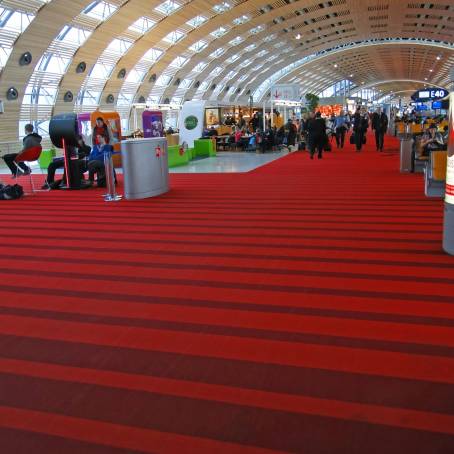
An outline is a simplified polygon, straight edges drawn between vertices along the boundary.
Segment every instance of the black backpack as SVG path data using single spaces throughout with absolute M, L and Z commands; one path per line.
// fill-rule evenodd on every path
M 22 186 L 18 185 L 19 184 L 11 185 L 6 185 L 0 184 L 0 200 L 8 200 L 17 199 L 23 196 L 23 190 Z

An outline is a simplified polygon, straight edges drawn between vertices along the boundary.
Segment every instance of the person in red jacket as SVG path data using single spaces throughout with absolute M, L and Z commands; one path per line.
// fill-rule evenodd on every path
M 92 134 L 92 146 L 99 145 L 98 138 L 98 136 L 102 136 L 104 139 L 105 144 L 111 144 L 112 140 L 112 137 L 111 132 L 109 127 L 104 121 L 102 117 L 98 117 L 96 120 L 96 123 L 93 129 Z

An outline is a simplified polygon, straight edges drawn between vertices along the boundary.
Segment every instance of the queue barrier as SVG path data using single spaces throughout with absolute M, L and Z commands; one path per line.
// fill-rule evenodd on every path
M 445 186 L 447 167 L 447 151 L 437 150 L 430 153 L 429 161 L 426 164 L 424 172 L 425 182 L 425 195 L 428 197 L 443 197 L 445 193 Z

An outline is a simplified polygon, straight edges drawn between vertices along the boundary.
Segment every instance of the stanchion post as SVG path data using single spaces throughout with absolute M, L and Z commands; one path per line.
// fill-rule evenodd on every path
M 113 152 L 109 151 L 104 153 L 104 161 L 106 181 L 107 194 L 104 195 L 104 201 L 117 201 L 121 200 L 122 196 L 116 194 L 115 182 L 113 161 L 112 158 L 112 153 Z

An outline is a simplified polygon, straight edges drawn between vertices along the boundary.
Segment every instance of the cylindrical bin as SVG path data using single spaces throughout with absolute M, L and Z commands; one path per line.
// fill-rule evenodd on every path
M 400 143 L 400 172 L 403 173 L 412 172 L 412 167 L 413 139 L 410 137 L 402 137 Z
M 122 141 L 121 146 L 122 162 L 124 181 L 124 194 L 126 199 L 139 199 L 156 196 L 164 193 L 169 190 L 168 160 L 167 151 L 167 139 L 159 137 L 157 138 L 131 139 Z

